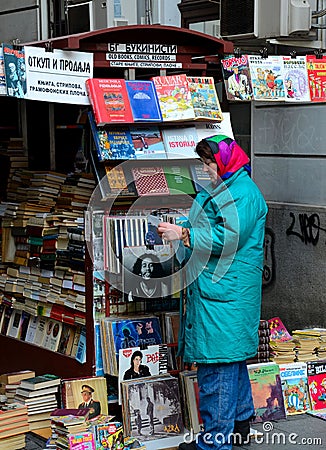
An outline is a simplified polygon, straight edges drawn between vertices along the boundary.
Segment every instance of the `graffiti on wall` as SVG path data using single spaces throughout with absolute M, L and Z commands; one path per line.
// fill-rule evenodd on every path
M 315 213 L 309 215 L 305 213 L 294 214 L 293 212 L 290 213 L 291 222 L 285 233 L 289 236 L 293 235 L 300 239 L 302 243 L 306 245 L 311 244 L 315 247 L 319 242 L 321 233 L 326 233 L 326 228 L 321 227 L 319 214 Z M 326 244 L 326 239 L 323 243 Z
M 274 233 L 270 228 L 266 227 L 265 231 L 264 248 L 264 254 L 263 277 L 263 288 L 272 285 L 275 279 L 275 256 L 274 251 L 275 237 Z

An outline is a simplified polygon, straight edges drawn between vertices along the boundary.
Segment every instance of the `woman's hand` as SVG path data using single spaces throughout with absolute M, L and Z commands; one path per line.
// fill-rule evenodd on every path
M 182 227 L 177 225 L 166 222 L 160 222 L 158 226 L 158 232 L 161 237 L 165 240 L 169 241 L 180 240 L 182 239 Z

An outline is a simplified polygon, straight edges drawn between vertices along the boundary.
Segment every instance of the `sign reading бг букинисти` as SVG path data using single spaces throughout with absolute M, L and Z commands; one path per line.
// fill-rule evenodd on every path
M 176 62 L 177 58 L 177 46 L 173 44 L 159 44 L 137 43 L 139 44 L 131 43 L 108 43 L 108 53 L 106 53 L 106 59 L 109 63 L 109 67 L 122 67 L 145 68 L 182 68 L 182 62 Z
M 27 87 L 27 95 L 25 98 L 36 100 L 51 102 L 89 105 L 89 100 L 85 84 L 86 79 L 93 77 L 93 53 L 57 50 L 55 48 L 53 52 L 45 52 L 44 48 L 25 46 L 25 55 Z

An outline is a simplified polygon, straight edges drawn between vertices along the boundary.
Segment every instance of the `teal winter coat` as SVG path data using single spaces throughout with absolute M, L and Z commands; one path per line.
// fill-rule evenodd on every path
M 185 309 L 182 313 L 179 340 L 179 353 L 186 362 L 209 363 L 224 363 L 242 361 L 252 357 L 257 353 L 261 301 L 264 233 L 267 206 L 261 193 L 244 168 L 243 167 L 229 178 L 216 187 L 198 192 L 190 211 L 187 226 L 190 230 L 190 247 L 187 251 L 187 260 L 185 267 L 188 289 Z

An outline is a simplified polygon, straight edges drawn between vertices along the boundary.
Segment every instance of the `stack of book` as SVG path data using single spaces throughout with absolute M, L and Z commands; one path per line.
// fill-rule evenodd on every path
M 21 381 L 20 387 L 16 390 L 15 401 L 22 404 L 27 408 L 29 429 L 33 430 L 50 426 L 50 415 L 52 411 L 58 407 L 58 399 L 61 379 L 55 375 L 47 374 L 29 378 Z
M 29 430 L 27 411 L 27 409 L 25 406 L 18 403 L 12 403 L 10 404 L 6 403 L 0 405 L 0 450 L 11 450 L 20 449 L 24 447 L 25 443 L 25 435 Z
M 279 317 L 275 317 L 268 320 L 269 324 L 270 332 L 270 346 L 272 351 L 272 355 L 271 360 L 276 363 L 291 363 L 296 361 L 296 346 L 298 341 L 292 337 Z
M 76 217 L 80 217 L 83 215 L 83 211 L 88 207 L 88 203 L 96 185 L 94 178 L 91 175 L 82 173 L 78 174 L 74 173 L 68 175 L 62 187 L 56 203 L 56 209 L 57 213 L 64 213 L 68 211 Z
M 70 442 L 76 445 L 76 435 L 80 436 L 80 442 L 87 443 L 91 442 L 93 446 L 85 446 L 81 448 L 93 450 L 95 448 L 94 443 L 93 434 L 88 431 L 88 424 L 87 420 L 91 411 L 87 408 L 83 409 L 66 409 L 68 408 L 60 409 L 57 408 L 52 411 L 50 418 L 50 424 L 52 431 L 52 439 L 56 445 L 55 449 L 65 449 L 76 448 L 70 446 Z
M 259 341 L 257 350 L 257 354 L 252 358 L 247 360 L 247 364 L 251 364 L 263 362 L 269 362 L 271 357 L 270 344 L 270 333 L 269 324 L 267 320 L 260 320 L 258 331 Z
M 308 361 L 317 360 L 324 357 L 323 356 L 326 350 L 326 328 L 305 328 L 303 329 L 297 329 L 292 332 L 292 336 L 298 341 L 296 348 L 297 357 L 298 361 Z
M 35 376 L 35 372 L 31 370 L 24 370 L 20 371 L 2 374 L 0 376 L 0 395 L 6 395 L 8 403 L 14 403 L 14 398 L 17 390 L 20 386 L 21 381 L 27 378 L 33 377 Z

